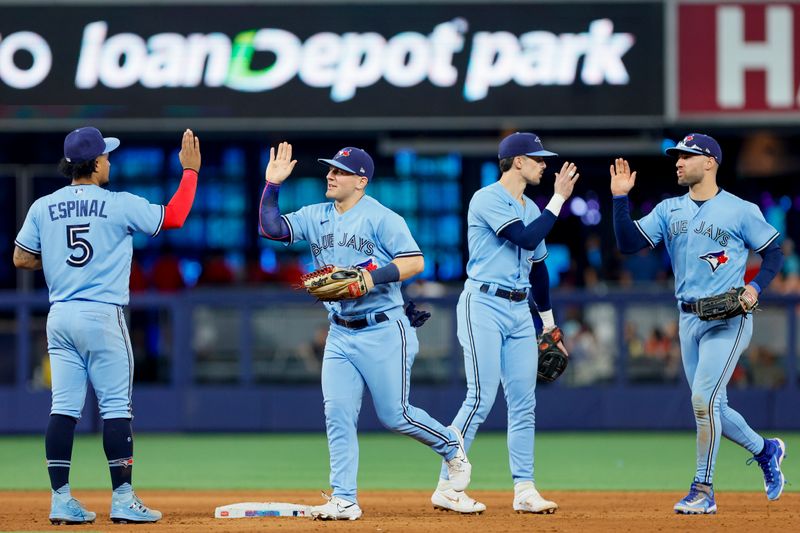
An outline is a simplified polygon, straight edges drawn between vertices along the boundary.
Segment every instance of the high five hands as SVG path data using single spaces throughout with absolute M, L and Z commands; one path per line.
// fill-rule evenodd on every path
M 292 160 L 292 145 L 287 142 L 281 142 L 277 148 L 277 154 L 274 147 L 270 147 L 270 158 L 265 173 L 265 178 L 267 182 L 278 185 L 287 179 L 292 172 L 298 160 Z
M 570 197 L 573 191 L 575 182 L 577 181 L 580 175 L 575 164 L 567 161 L 563 163 L 561 170 L 555 175 L 554 192 L 555 193 L 560 195 L 566 199 Z
M 611 185 L 611 191 L 613 196 L 627 195 L 634 186 L 637 172 L 631 172 L 629 164 L 624 158 L 616 158 L 614 164 L 610 165 Z

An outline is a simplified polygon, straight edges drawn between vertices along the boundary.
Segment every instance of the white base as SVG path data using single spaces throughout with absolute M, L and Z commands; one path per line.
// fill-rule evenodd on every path
M 310 517 L 310 506 L 278 502 L 243 502 L 223 506 L 215 508 L 215 518 L 250 518 L 273 517 Z

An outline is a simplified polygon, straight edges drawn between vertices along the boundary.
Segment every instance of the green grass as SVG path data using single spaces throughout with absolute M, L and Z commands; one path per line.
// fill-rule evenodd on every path
M 155 489 L 323 489 L 328 487 L 328 456 L 324 434 L 136 434 L 134 482 L 137 487 Z M 557 433 L 549 432 L 536 435 L 536 482 L 549 490 L 684 490 L 694 474 L 694 433 Z M 364 489 L 430 489 L 436 482 L 440 462 L 438 456 L 412 439 L 386 433 L 361 434 L 359 488 Z M 49 487 L 44 458 L 43 436 L 13 436 L 0 438 L 0 490 L 41 490 Z M 505 433 L 480 433 L 469 454 L 474 466 L 471 489 L 508 490 L 511 484 Z M 108 488 L 109 478 L 100 436 L 80 436 L 75 443 L 70 484 L 79 489 Z M 749 453 L 724 439 L 717 463 L 715 485 L 720 490 L 756 491 L 762 488 L 761 472 L 757 465 L 745 466 Z M 787 445 L 789 458 L 784 463 L 784 472 L 788 480 L 800 480 L 800 461 L 793 460 L 792 454 L 800 452 L 800 433 L 779 433 Z M 799 484 L 786 489 L 797 492 Z

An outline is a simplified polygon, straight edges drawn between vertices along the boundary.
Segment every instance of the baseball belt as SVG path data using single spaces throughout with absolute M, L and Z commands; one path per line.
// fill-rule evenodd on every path
M 362 329 L 370 325 L 368 319 L 365 317 L 351 319 L 347 319 L 334 314 L 331 320 L 338 325 L 346 328 L 355 330 Z M 375 324 L 388 321 L 389 317 L 384 313 L 383 312 L 375 314 Z
M 520 302 L 527 299 L 527 290 L 515 290 L 509 291 L 501 288 L 497 288 L 493 295 L 501 298 L 516 302 Z M 484 284 L 480 287 L 480 291 L 484 293 L 490 294 L 490 288 L 491 288 L 489 284 Z

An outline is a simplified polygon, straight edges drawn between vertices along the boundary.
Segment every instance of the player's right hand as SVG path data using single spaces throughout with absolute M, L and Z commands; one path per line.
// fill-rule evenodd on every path
M 561 170 L 556 174 L 554 186 L 554 193 L 561 195 L 564 199 L 568 199 L 571 195 L 573 191 L 574 185 L 580 176 L 578 172 L 575 164 L 567 161 L 562 166 Z
M 267 182 L 278 185 L 287 179 L 295 167 L 297 160 L 292 160 L 292 145 L 287 142 L 282 142 L 278 145 L 277 154 L 274 147 L 270 147 L 270 158 L 265 173 L 265 178 Z
M 199 143 L 199 138 L 194 135 L 191 129 L 186 129 L 183 134 L 181 149 L 179 153 L 179 159 L 183 169 L 189 168 L 199 172 L 201 164 L 201 157 Z
M 611 183 L 610 187 L 613 196 L 623 195 L 627 195 L 634 186 L 637 172 L 631 172 L 629 164 L 624 158 L 617 158 L 612 166 L 610 166 Z

